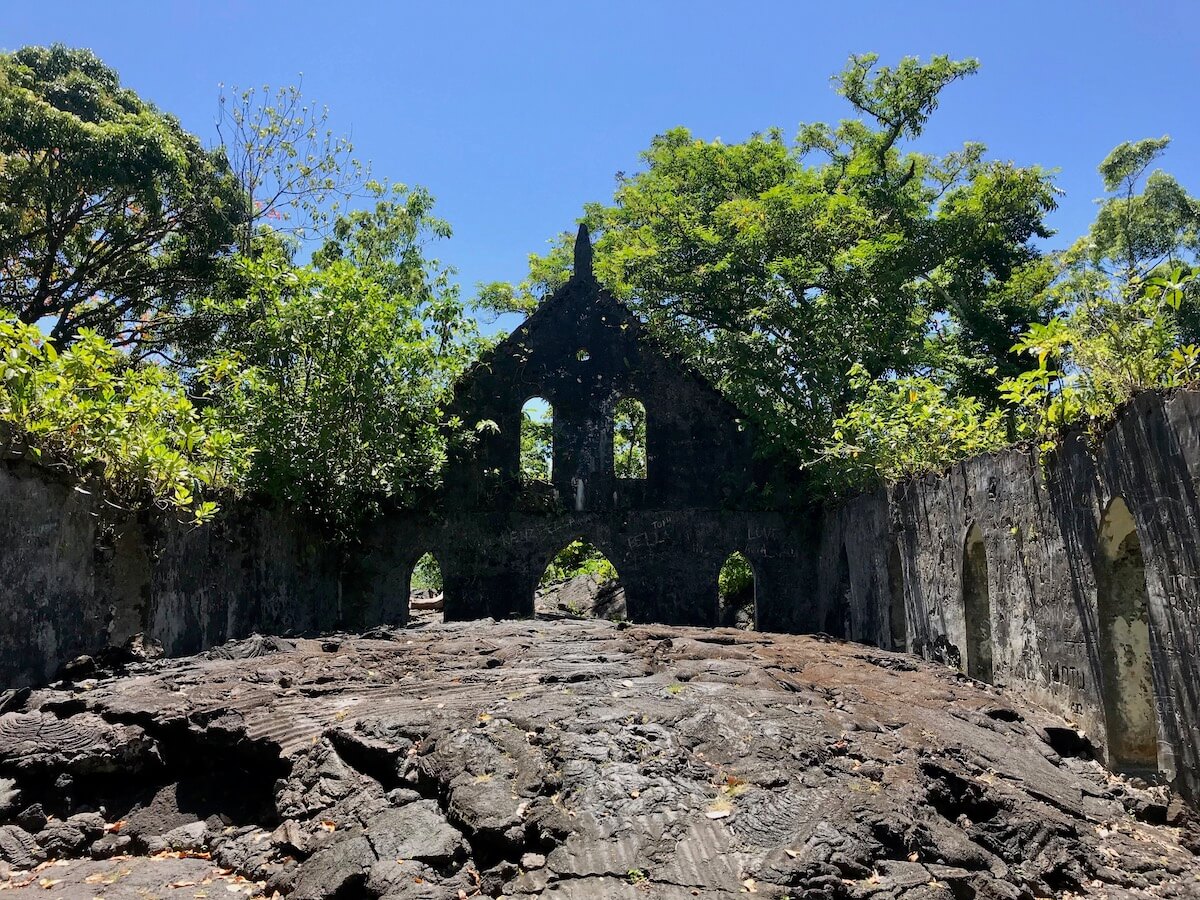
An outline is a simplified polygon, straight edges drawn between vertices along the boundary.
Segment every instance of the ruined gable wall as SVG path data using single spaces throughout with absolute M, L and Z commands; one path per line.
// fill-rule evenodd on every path
M 640 322 L 598 284 L 578 258 L 587 241 L 585 232 L 577 245 L 577 275 L 561 288 L 460 381 L 451 410 L 478 439 L 452 450 L 440 503 L 441 534 L 429 536 L 444 575 L 446 619 L 532 615 L 536 583 L 554 555 L 574 539 L 585 539 L 606 554 L 619 572 L 631 618 L 636 621 L 712 625 L 718 621 L 717 575 L 728 554 L 741 549 L 761 568 L 763 622 L 794 626 L 803 582 L 793 578 L 800 542 L 793 526 L 747 508 L 753 485 L 752 435 L 732 405 L 695 373 L 665 357 L 647 336 Z M 551 405 L 553 450 L 550 482 L 522 482 L 519 463 L 522 408 L 534 396 Z M 613 459 L 613 427 L 617 402 L 627 398 L 641 402 L 646 414 L 646 478 L 617 478 Z
M 662 357 L 648 343 L 637 320 L 592 281 L 573 282 L 538 311 L 472 370 L 460 385 L 452 410 L 471 430 L 480 422 L 495 423 L 495 429 L 479 429 L 476 444 L 452 456 L 447 470 L 445 496 L 448 507 L 463 510 L 491 509 L 506 510 L 522 506 L 523 487 L 518 477 L 521 409 L 533 396 L 546 400 L 552 407 L 554 458 L 551 477 L 561 509 L 571 509 L 576 495 L 575 478 L 585 483 L 584 507 L 588 511 L 615 508 L 667 509 L 716 508 L 734 499 L 751 484 L 751 435 L 739 426 L 735 409 L 695 375 Z M 615 406 L 624 397 L 640 401 L 647 412 L 647 477 L 637 485 L 614 477 L 612 423 Z

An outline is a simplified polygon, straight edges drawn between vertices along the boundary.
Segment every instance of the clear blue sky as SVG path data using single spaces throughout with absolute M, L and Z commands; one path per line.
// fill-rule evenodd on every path
M 207 140 L 213 140 L 218 85 L 292 84 L 302 72 L 305 96 L 330 106 L 334 127 L 352 133 L 357 150 L 381 176 L 430 188 L 456 234 L 437 254 L 457 268 L 467 293 L 478 280 L 521 279 L 528 255 L 575 221 L 585 201 L 610 198 L 616 171 L 637 169 L 638 154 L 655 134 L 681 124 L 703 137 L 734 141 L 776 124 L 791 136 L 801 121 L 836 120 L 850 113 L 828 82 L 852 52 L 878 52 L 885 62 L 937 53 L 980 58 L 982 73 L 948 90 L 921 147 L 932 152 L 953 149 L 967 139 L 985 142 L 994 157 L 1061 169 L 1062 207 L 1051 219 L 1063 244 L 1086 229 L 1101 190 L 1095 165 L 1120 141 L 1170 133 L 1174 141 L 1164 165 L 1194 193 L 1200 192 L 1200 2 L 1180 0 L 1125 2 L 798 2 L 513 2 L 509 3 L 289 2 L 51 2 L 6 4 L 0 36 L 3 49 L 57 41 L 92 48 L 132 87 Z

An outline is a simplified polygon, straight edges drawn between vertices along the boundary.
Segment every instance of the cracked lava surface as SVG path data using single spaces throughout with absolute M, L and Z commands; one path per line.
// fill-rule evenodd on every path
M 1166 789 L 1111 776 L 1091 756 L 1090 743 L 1064 720 L 946 668 L 898 654 L 810 637 L 588 621 L 526 621 L 445 624 L 312 639 L 250 638 L 189 658 L 133 663 L 120 672 L 0 698 L 0 894 L 16 898 L 281 897 L 296 898 L 723 898 L 754 894 L 775 898 L 1200 897 L 1200 830 L 1192 813 Z

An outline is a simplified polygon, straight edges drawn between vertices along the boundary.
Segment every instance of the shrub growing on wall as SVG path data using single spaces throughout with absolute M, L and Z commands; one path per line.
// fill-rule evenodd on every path
M 52 465 L 61 465 L 81 474 L 98 474 L 115 495 L 133 502 L 148 495 L 159 504 L 186 510 L 195 521 L 203 521 L 216 511 L 216 503 L 205 495 L 237 485 L 247 469 L 253 451 L 240 434 L 221 425 L 215 409 L 197 409 L 174 374 L 156 365 L 134 366 L 117 348 L 85 328 L 69 348 L 58 353 L 38 328 L 20 322 L 10 314 L 0 315 L 0 420 L 11 427 L 7 449 L 21 451 Z

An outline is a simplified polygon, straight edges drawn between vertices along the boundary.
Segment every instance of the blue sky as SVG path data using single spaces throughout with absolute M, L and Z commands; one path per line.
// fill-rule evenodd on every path
M 477 281 L 523 277 L 528 253 L 543 250 L 554 233 L 572 227 L 585 201 L 609 198 L 617 171 L 632 171 L 652 135 L 681 124 L 703 137 L 734 141 L 776 124 L 792 135 L 801 121 L 833 121 L 850 113 L 828 82 L 851 52 L 878 52 L 884 62 L 937 53 L 980 58 L 983 71 L 947 91 L 921 146 L 938 153 L 972 139 L 988 144 L 991 156 L 1060 169 L 1061 207 L 1051 220 L 1062 245 L 1086 229 L 1101 189 L 1095 165 L 1120 141 L 1170 133 L 1174 141 L 1164 164 L 1194 193 L 1200 192 L 1200 2 L 934 2 L 923 0 L 889 3 L 682 2 L 334 3 L 291 2 L 57 2 L 9 4 L 0 27 L 0 47 L 59 41 L 92 48 L 132 87 L 207 140 L 213 140 L 218 85 L 288 84 L 303 74 L 305 96 L 330 106 L 334 128 L 352 133 L 358 154 L 381 176 L 430 188 L 456 233 L 436 254 L 457 267 L 467 292 Z

